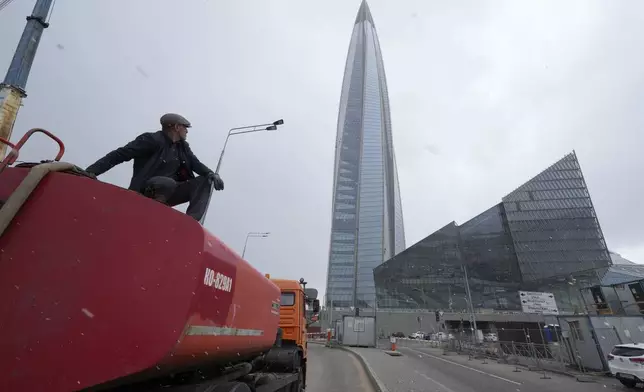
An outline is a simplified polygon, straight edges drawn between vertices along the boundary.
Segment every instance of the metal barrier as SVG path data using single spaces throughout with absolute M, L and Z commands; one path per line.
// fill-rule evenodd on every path
M 307 333 L 307 340 L 311 341 L 312 340 L 326 340 L 327 338 L 327 333 L 325 332 L 321 332 L 319 333 Z
M 602 371 L 592 371 L 583 366 L 584 361 L 578 351 L 574 351 L 564 343 L 558 342 L 541 343 L 504 341 L 488 342 L 474 342 L 470 336 L 456 336 L 452 339 L 436 340 L 427 340 L 407 338 L 396 338 L 398 348 L 425 349 L 434 349 L 436 354 L 447 355 L 451 354 L 466 355 L 470 361 L 479 360 L 485 363 L 492 361 L 513 365 L 516 373 L 522 368 L 535 371 L 543 372 L 542 378 L 549 379 L 547 372 L 563 373 L 576 376 L 598 376 L 606 373 Z M 387 349 L 389 341 L 382 338 L 379 342 L 379 348 Z

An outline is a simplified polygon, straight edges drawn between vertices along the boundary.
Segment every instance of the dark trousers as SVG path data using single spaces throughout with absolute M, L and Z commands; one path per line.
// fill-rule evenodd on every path
M 174 206 L 189 202 L 186 214 L 194 218 L 195 220 L 200 221 L 206 210 L 210 194 L 211 187 L 207 177 L 200 176 L 189 180 L 180 182 L 168 177 L 157 176 L 149 179 L 144 188 L 143 195 L 154 199 L 167 205 Z

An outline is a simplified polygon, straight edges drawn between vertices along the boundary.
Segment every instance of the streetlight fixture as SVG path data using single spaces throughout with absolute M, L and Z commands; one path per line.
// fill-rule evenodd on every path
M 230 137 L 236 135 L 248 133 L 258 132 L 265 131 L 276 131 L 278 125 L 283 125 L 284 121 L 282 118 L 271 123 L 231 128 L 228 133 L 219 157 L 215 172 L 215 174 L 218 174 L 221 166 L 227 144 Z M 209 195 L 206 206 L 206 209 L 200 221 L 201 225 L 203 225 L 205 221 L 213 191 L 214 183 L 211 183 L 210 195 Z
M 245 254 L 248 242 L 251 237 L 257 237 L 264 238 L 269 236 L 271 232 L 248 232 L 246 238 L 241 257 L 243 259 Z
M 222 162 L 227 144 L 230 137 L 236 135 L 248 133 L 258 132 L 265 131 L 276 131 L 278 125 L 283 125 L 284 123 L 283 119 L 281 119 L 270 123 L 239 127 L 235 128 L 231 128 L 228 133 L 219 158 L 215 173 L 219 173 Z

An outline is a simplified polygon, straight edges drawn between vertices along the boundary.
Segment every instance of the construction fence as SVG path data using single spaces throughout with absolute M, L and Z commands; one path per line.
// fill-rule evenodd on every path
M 600 374 L 608 371 L 607 356 L 616 344 L 629 343 L 644 343 L 644 316 L 552 316 L 547 318 L 546 323 L 534 328 L 511 329 L 499 328 L 481 330 L 475 335 L 468 329 L 445 329 L 441 332 L 425 335 L 420 338 L 398 337 L 396 344 L 400 347 L 441 349 L 446 353 L 452 352 L 486 360 L 496 360 L 500 362 L 534 369 L 581 374 Z M 389 339 L 382 339 L 378 342 L 384 347 L 389 347 Z
M 449 330 L 424 339 L 398 338 L 396 344 L 400 347 L 441 349 L 444 353 L 451 352 L 466 355 L 473 359 L 494 360 L 504 363 L 531 368 L 563 372 L 589 372 L 575 360 L 575 354 L 570 350 L 556 330 L 550 336 L 538 329 L 519 329 L 521 330 L 483 331 L 484 341 L 480 340 L 480 335 L 476 338 L 471 334 L 456 330 Z M 517 336 L 516 340 L 500 340 L 505 336 Z M 382 345 L 386 347 L 388 343 L 382 339 Z

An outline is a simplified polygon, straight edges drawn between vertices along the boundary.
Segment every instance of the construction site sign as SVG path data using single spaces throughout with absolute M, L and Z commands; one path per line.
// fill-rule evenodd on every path
M 559 313 L 555 298 L 553 294 L 548 292 L 537 292 L 519 291 L 519 296 L 521 301 L 522 311 L 525 313 L 529 313 L 551 315 L 558 315 Z

